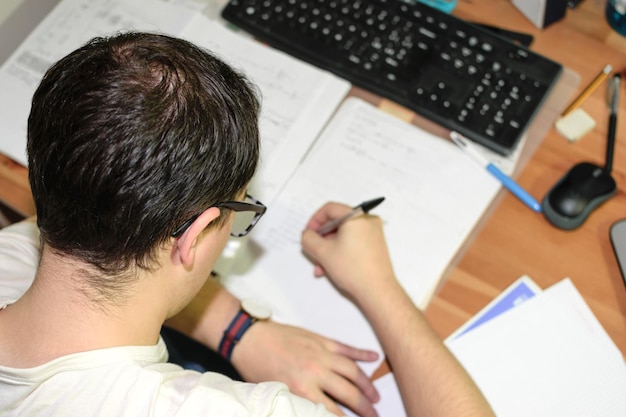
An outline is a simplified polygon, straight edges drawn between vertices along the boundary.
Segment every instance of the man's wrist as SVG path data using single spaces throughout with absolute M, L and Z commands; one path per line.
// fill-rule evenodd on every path
M 249 299 L 241 301 L 241 307 L 224 332 L 218 347 L 218 353 L 230 362 L 232 354 L 234 348 L 251 326 L 256 322 L 260 320 L 267 320 L 271 315 L 271 310 L 263 304 L 255 300 Z

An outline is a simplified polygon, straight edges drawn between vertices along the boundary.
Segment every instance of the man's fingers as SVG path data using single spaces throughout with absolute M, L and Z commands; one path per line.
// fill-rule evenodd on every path
M 362 417 L 379 417 L 372 403 L 366 396 L 364 392 L 351 381 L 336 374 L 331 377 L 326 379 L 322 387 L 325 392 L 339 403 L 355 412 Z
M 380 397 L 372 381 L 355 362 L 344 357 L 339 357 L 342 359 L 335 361 L 333 370 L 336 374 L 341 376 L 358 389 L 365 397 L 369 403 L 375 403 L 379 401 Z
M 354 360 L 358 361 L 371 362 L 375 361 L 379 358 L 379 354 L 377 352 L 370 350 L 357 348 L 344 344 L 340 342 L 336 342 L 335 352 L 339 354 L 347 357 Z

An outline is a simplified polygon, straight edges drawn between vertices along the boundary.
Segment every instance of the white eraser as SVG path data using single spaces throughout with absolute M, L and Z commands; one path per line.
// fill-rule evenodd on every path
M 571 142 L 577 141 L 579 139 L 594 128 L 596 124 L 595 120 L 581 108 L 577 108 L 565 116 L 558 119 L 556 123 L 556 128 L 558 132 Z

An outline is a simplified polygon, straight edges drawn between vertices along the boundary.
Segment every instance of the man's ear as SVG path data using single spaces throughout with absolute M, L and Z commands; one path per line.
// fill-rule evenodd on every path
M 181 236 L 177 238 L 172 249 L 172 259 L 174 263 L 181 264 L 186 267 L 190 267 L 194 263 L 195 250 L 195 246 L 198 239 L 203 230 L 212 222 L 218 218 L 220 214 L 219 208 L 215 207 L 211 207 L 198 216 L 193 222 L 185 231 Z

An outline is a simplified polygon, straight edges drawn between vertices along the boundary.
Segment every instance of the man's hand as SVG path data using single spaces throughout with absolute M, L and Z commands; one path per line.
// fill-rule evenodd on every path
M 372 383 L 357 365 L 356 361 L 374 361 L 379 358 L 376 352 L 350 347 L 297 327 L 283 325 L 270 321 L 261 321 L 252 325 L 235 347 L 231 359 L 233 364 L 244 379 L 251 382 L 278 381 L 286 383 L 291 391 L 312 401 L 324 404 L 331 412 L 342 415 L 338 402 L 365 417 L 377 416 L 372 405 L 379 397 Z M 212 349 L 216 350 L 225 329 L 240 307 L 240 301 L 231 294 L 215 279 L 208 279 L 194 300 L 184 309 L 165 323 L 169 326 L 189 336 Z
M 251 382 L 274 380 L 286 383 L 291 391 L 312 401 L 324 404 L 330 411 L 338 415 L 343 415 L 337 403 L 344 405 L 363 417 L 378 416 L 372 404 L 379 400 L 378 394 L 372 383 L 355 361 L 375 361 L 379 357 L 376 352 L 354 348 L 299 328 L 268 321 L 255 323 L 241 340 L 233 351 L 232 362 L 244 379 Z
M 342 204 L 334 203 L 327 203 L 318 210 L 309 221 L 302 235 L 302 246 L 305 254 L 313 264 L 315 277 L 327 276 L 339 291 L 355 302 L 359 307 L 361 303 L 371 301 L 376 302 L 377 294 L 381 291 L 399 288 L 399 284 L 395 278 L 384 235 L 382 220 L 377 216 L 364 214 L 346 222 L 334 233 L 321 237 L 316 231 L 327 222 L 340 218 L 351 211 L 350 207 Z

